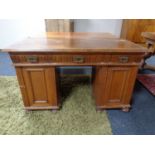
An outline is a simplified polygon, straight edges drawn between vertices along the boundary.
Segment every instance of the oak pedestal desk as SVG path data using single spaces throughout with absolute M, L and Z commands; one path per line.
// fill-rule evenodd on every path
M 56 67 L 61 66 L 93 66 L 95 69 L 95 74 L 93 78 L 93 94 L 96 104 L 97 109 L 121 108 L 124 111 L 128 111 L 130 107 L 130 101 L 136 78 L 138 68 L 143 57 L 145 52 L 147 52 L 147 49 L 128 41 L 116 38 L 112 35 L 104 33 L 50 33 L 45 37 L 29 38 L 14 45 L 13 45 L 3 51 L 9 52 L 11 58 L 16 69 L 17 76 L 23 100 L 26 109 L 34 110 L 41 109 L 59 109 L 60 105 L 59 101 L 58 88 L 58 75 L 56 71 Z

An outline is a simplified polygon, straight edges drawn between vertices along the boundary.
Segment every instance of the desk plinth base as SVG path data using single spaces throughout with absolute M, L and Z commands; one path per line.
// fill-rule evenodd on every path
M 125 107 L 124 106 L 124 105 L 120 106 L 112 106 L 114 107 L 106 106 L 97 106 L 96 109 L 97 111 L 101 111 L 111 109 L 120 109 L 124 112 L 129 112 L 131 107 L 130 105 L 129 105 Z
M 28 110 L 51 110 L 55 111 L 60 110 L 60 107 L 49 106 L 45 107 L 47 106 L 38 107 L 40 106 L 37 107 L 33 106 L 35 107 L 31 106 L 33 107 L 26 107 L 23 109 Z

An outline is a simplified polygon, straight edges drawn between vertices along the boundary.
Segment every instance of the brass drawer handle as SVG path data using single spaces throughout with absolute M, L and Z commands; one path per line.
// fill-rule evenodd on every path
M 127 56 L 120 56 L 119 59 L 120 62 L 123 63 L 127 63 L 129 61 L 129 57 Z
M 84 57 L 82 56 L 74 56 L 73 58 L 73 62 L 78 63 L 83 63 L 84 61 Z
M 31 63 L 35 63 L 38 62 L 38 57 L 36 56 L 27 56 L 27 61 Z

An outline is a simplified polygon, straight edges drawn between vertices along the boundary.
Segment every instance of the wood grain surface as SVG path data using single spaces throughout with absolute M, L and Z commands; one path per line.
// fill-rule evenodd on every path
M 131 42 L 126 40 L 120 39 L 117 38 L 110 34 L 106 33 L 67 33 L 64 32 L 60 33 L 50 33 L 45 36 L 36 37 L 32 38 L 28 38 L 13 45 L 4 49 L 3 50 L 3 51 L 10 52 L 20 52 L 24 51 L 29 52 L 55 52 L 59 53 L 64 52 L 89 52 L 93 51 L 98 52 L 145 52 L 148 50 L 147 49 Z

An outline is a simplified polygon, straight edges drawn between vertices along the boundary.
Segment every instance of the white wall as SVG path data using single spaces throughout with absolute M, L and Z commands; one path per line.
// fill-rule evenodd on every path
M 25 38 L 31 36 L 43 33 L 45 32 L 45 26 L 43 18 L 42 20 L 35 19 L 31 20 L 12 20 L 14 19 L 8 20 L 10 19 L 2 20 L 1 18 L 0 23 L 0 48 L 3 48 L 10 45 L 17 41 Z
M 0 49 L 8 46 L 19 40 L 23 39 L 27 37 L 39 34 L 41 34 L 45 33 L 45 23 L 43 19 L 22 20 L 2 20 L 1 18 L 0 23 Z M 75 32 L 109 32 L 114 34 L 119 37 L 120 35 L 122 20 L 118 19 L 100 19 L 102 20 L 96 19 L 76 19 L 75 22 Z
M 117 36 L 118 37 L 120 37 L 120 35 L 122 24 L 122 20 L 120 19 L 76 19 L 75 22 L 75 31 L 78 32 L 109 32 Z

